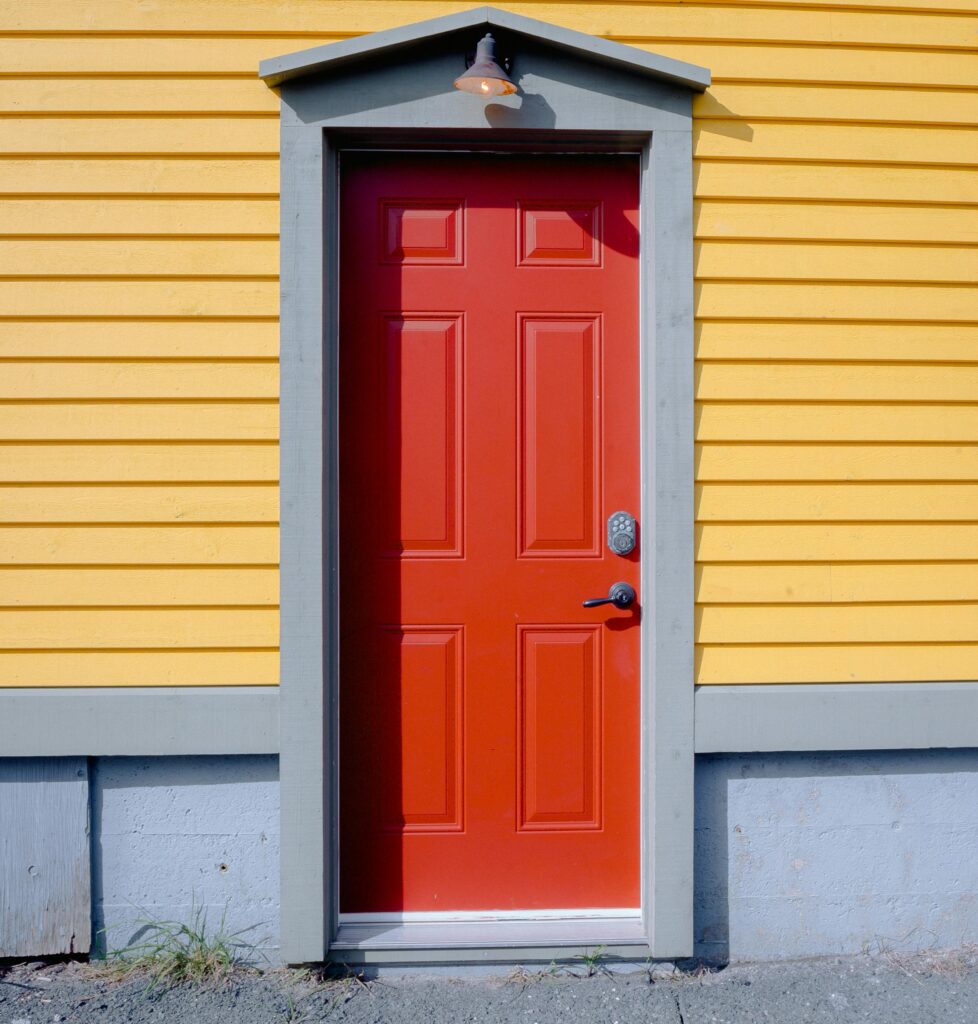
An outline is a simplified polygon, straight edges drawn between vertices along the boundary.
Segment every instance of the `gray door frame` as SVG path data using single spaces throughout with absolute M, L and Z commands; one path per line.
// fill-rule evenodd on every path
M 640 322 L 642 434 L 642 744 L 642 942 L 632 947 L 636 955 L 673 958 L 692 954 L 693 858 L 693 322 L 691 104 L 689 77 L 702 69 L 691 69 L 684 79 L 615 66 L 610 57 L 593 65 L 547 39 L 548 26 L 506 14 L 503 28 L 521 32 L 509 38 L 527 69 L 511 105 L 492 110 L 473 97 L 443 92 L 460 59 L 458 39 L 442 33 L 443 49 L 427 46 L 396 66 L 370 61 L 323 75 L 325 47 L 309 52 L 315 74 L 286 82 L 282 89 L 281 384 L 281 685 L 282 912 L 283 956 L 289 963 L 324 960 L 337 933 L 338 853 L 339 531 L 338 499 L 339 155 L 345 147 L 365 144 L 430 149 L 488 148 L 511 152 L 638 152 L 640 156 Z M 487 955 L 525 958 L 523 945 L 574 952 L 564 941 L 498 942 L 487 929 L 485 943 L 454 949 L 449 938 L 428 949 L 375 950 L 369 959 L 480 959 Z M 491 21 L 477 18 L 466 25 L 485 28 Z

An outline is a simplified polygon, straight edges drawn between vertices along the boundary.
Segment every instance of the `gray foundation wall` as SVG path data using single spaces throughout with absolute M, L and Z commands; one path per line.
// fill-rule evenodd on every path
M 978 942 L 978 750 L 933 750 L 839 754 L 713 755 L 697 759 L 695 934 L 698 955 L 723 958 L 766 959 L 953 947 Z
M 149 940 L 149 921 L 192 922 L 197 914 L 205 915 L 210 934 L 222 925 L 250 950 L 255 961 L 276 962 L 279 943 L 279 806 L 278 759 L 274 756 L 197 756 L 193 757 L 45 758 L 0 758 L 0 958 L 107 951 Z
M 279 941 L 279 800 L 277 756 L 200 757 L 108 758 L 93 761 L 90 774 L 92 829 L 92 903 L 95 949 L 100 952 L 129 946 L 146 936 L 146 920 L 190 922 L 200 914 L 212 932 L 221 926 L 247 947 L 255 947 L 256 958 L 274 960 Z
M 838 754 L 710 755 L 696 760 L 695 931 L 698 955 L 724 959 L 762 959 L 950 947 L 978 942 L 978 749 Z M 85 951 L 89 918 L 94 949 L 116 948 L 141 940 L 142 919 L 190 921 L 196 908 L 205 910 L 212 930 L 226 914 L 225 926 L 272 963 L 279 944 L 279 795 L 277 758 L 270 756 L 0 760 L 0 957 Z

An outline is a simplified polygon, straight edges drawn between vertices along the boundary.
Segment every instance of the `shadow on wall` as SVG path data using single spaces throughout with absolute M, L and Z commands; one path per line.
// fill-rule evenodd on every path
M 697 758 L 694 934 L 697 955 L 713 960 L 768 959 L 957 947 L 978 941 L 978 749 L 917 751 L 731 755 L 714 755 Z
M 91 834 L 93 947 L 99 954 L 147 940 L 146 920 L 191 923 L 196 909 L 204 908 L 209 932 L 218 929 L 226 912 L 225 931 L 242 933 L 239 941 L 255 948 L 256 958 L 274 960 L 279 941 L 279 807 L 278 758 L 273 756 L 105 758 L 94 761 L 91 776 Z

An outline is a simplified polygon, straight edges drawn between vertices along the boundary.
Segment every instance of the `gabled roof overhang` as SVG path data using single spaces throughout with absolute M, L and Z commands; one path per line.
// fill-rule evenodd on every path
M 705 68 L 488 6 L 484 6 L 465 11 L 390 29 L 265 60 L 260 63 L 259 76 L 271 87 L 302 76 L 343 71 L 361 61 L 394 54 L 398 50 L 469 30 L 498 30 L 529 38 L 567 52 L 583 60 L 642 75 L 698 91 L 704 91 L 710 84 L 710 71 Z

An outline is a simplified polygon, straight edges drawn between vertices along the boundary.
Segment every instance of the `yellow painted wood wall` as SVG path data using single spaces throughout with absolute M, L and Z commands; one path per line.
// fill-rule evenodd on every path
M 978 135 L 978 0 L 765 0 L 677 3 L 503 3 L 522 13 L 709 66 L 716 85 L 696 102 L 698 677 L 701 683 L 978 678 Z M 5 0 L 0 12 L 0 685 L 261 684 L 277 681 L 277 98 L 255 76 L 259 59 L 460 9 L 466 4 L 389 0 Z

